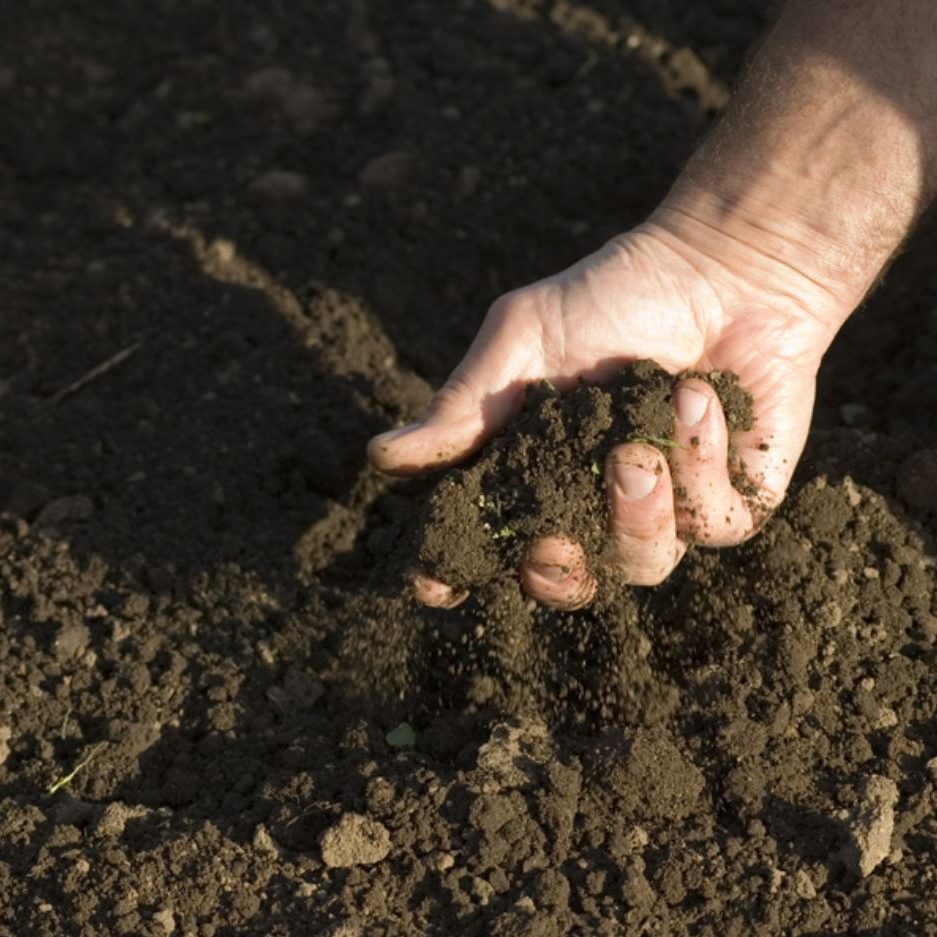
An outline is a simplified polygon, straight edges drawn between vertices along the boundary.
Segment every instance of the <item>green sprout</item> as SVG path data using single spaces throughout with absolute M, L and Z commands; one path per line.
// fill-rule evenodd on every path
M 601 468 L 598 462 L 593 461 L 590 466 L 592 474 L 596 476 L 601 476 L 602 472 Z
M 478 496 L 476 504 L 482 509 L 496 514 L 500 516 L 502 508 L 500 499 L 497 495 L 490 497 L 483 494 Z
M 73 770 L 56 781 L 47 788 L 47 794 L 51 796 L 58 792 L 72 782 L 79 772 L 88 766 L 103 746 L 103 742 L 95 745 L 87 756 L 82 761 L 77 764 Z

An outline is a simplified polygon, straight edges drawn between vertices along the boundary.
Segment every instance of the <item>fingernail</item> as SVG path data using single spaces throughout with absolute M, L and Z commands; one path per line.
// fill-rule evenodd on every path
M 686 387 L 679 387 L 675 393 L 674 404 L 677 417 L 680 422 L 687 426 L 693 426 L 701 421 L 709 405 L 709 399 L 706 395 Z
M 615 480 L 622 496 L 627 500 L 636 501 L 645 498 L 655 487 L 659 476 L 641 467 L 620 462 L 615 464 L 613 468 Z
M 534 562 L 528 561 L 528 567 L 529 571 L 547 580 L 556 582 L 568 577 L 570 570 L 560 565 Z
M 380 444 L 391 443 L 421 427 L 423 423 L 417 422 L 413 422 L 399 428 L 381 434 L 375 437 L 375 442 Z

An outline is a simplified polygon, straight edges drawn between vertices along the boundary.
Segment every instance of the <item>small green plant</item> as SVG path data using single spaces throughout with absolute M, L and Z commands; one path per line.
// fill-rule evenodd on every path
M 500 499 L 497 495 L 491 496 L 479 495 L 476 502 L 480 509 L 500 520 L 502 512 L 502 505 Z M 491 533 L 492 539 L 497 540 L 507 540 L 515 535 L 515 531 L 507 524 L 497 527 L 488 521 L 484 521 L 482 525 L 483 529 Z
M 483 510 L 488 511 L 500 516 L 502 508 L 500 498 L 496 495 L 490 497 L 483 494 L 478 496 L 477 505 Z
M 72 782 L 79 772 L 88 766 L 103 746 L 103 742 L 95 745 L 86 757 L 82 761 L 77 764 L 73 770 L 56 781 L 47 788 L 47 794 L 51 796 L 58 792 Z

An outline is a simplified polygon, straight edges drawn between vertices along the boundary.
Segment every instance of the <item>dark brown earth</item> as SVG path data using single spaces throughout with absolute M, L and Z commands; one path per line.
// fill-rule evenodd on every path
M 869 303 L 846 327 L 822 370 L 814 430 L 790 500 L 761 536 L 736 551 L 695 551 L 661 588 L 620 591 L 617 609 L 551 614 L 505 586 L 497 603 L 424 611 L 405 597 L 387 552 L 423 507 L 431 482 L 389 482 L 364 464 L 368 436 L 418 414 L 500 292 L 557 269 L 644 217 L 724 100 L 768 4 L 527 0 L 162 3 L 25 2 L 4 9 L 0 60 L 0 930 L 13 935 L 399 935 L 422 934 L 897 935 L 937 933 L 937 630 L 933 562 L 937 435 L 937 237 L 927 221 Z

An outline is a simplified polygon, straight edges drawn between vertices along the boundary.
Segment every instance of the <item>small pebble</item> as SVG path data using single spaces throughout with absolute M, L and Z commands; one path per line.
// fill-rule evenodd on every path
M 433 865 L 436 870 L 440 872 L 444 872 L 452 868 L 455 864 L 455 860 L 451 853 L 443 852 L 438 852 L 433 858 Z
M 176 924 L 173 912 L 168 908 L 162 908 L 153 914 L 153 920 L 161 926 L 166 934 L 172 934 L 176 928 Z
M 867 876 L 891 853 L 891 839 L 894 827 L 894 807 L 898 797 L 898 790 L 894 781 L 881 775 L 871 775 L 865 784 L 862 801 L 852 812 L 847 820 L 852 840 L 846 850 L 845 858 L 852 871 L 863 877 Z
M 10 753 L 9 741 L 12 735 L 12 732 L 9 726 L 0 726 L 0 767 L 4 764 Z
M 327 866 L 344 868 L 362 865 L 370 865 L 381 861 L 390 853 L 391 841 L 389 832 L 381 823 L 369 817 L 350 812 L 343 815 L 338 822 L 324 832 L 320 840 L 323 861 Z

